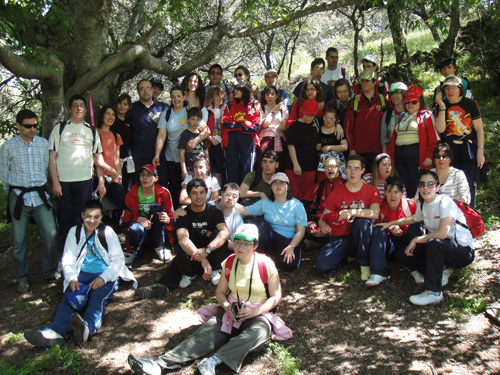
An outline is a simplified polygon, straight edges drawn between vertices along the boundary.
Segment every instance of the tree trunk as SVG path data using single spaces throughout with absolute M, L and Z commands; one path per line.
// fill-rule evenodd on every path
M 389 21 L 390 28 L 392 36 L 396 59 L 396 65 L 401 65 L 409 61 L 409 54 L 408 50 L 405 36 L 403 30 L 401 26 L 401 20 L 399 11 L 395 5 L 394 0 L 392 0 L 387 3 L 387 13 Z
M 452 56 L 454 53 L 456 41 L 460 27 L 460 11 L 459 13 L 460 1 L 458 0 L 452 0 L 450 8 L 450 25 L 448 35 L 444 41 L 440 44 L 439 48 L 443 57 Z
M 422 20 L 429 29 L 435 42 L 439 42 L 439 34 L 436 27 L 430 22 L 430 18 L 426 10 L 425 11 L 425 6 L 426 5 L 422 4 L 421 9 L 417 9 L 413 11 L 413 15 L 414 14 L 421 18 Z

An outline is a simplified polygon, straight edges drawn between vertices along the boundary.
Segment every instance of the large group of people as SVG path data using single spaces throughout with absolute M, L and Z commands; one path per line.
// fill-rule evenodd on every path
M 155 284 L 135 289 L 138 299 L 161 297 L 175 288 L 187 288 L 198 275 L 215 286 L 218 305 L 203 310 L 205 324 L 175 348 L 154 360 L 129 356 L 129 364 L 137 374 L 157 374 L 217 350 L 214 355 L 198 363 L 201 374 L 215 374 L 215 367 L 222 362 L 237 372 L 246 354 L 273 335 L 285 339 L 292 335 L 273 311 L 282 298 L 278 270 L 289 272 L 299 269 L 305 240 L 316 241 L 321 249 L 314 265 L 318 274 L 330 273 L 352 258 L 359 264 L 361 278 L 369 288 L 388 280 L 388 261 L 398 259 L 424 291 L 409 298 L 414 305 L 438 304 L 453 269 L 467 266 L 475 259 L 471 232 L 461 224 L 466 220 L 454 200 L 475 205 L 475 184 L 485 180 L 484 133 L 479 109 L 472 97 L 471 83 L 458 75 L 456 61 L 450 57 L 438 65 L 444 79 L 435 93 L 433 104 L 426 105 L 422 89 L 408 82 L 387 82 L 379 76 L 376 56 L 367 55 L 359 62 L 364 66 L 358 82 L 352 83 L 348 71 L 338 64 L 338 49 L 331 47 L 326 52 L 326 61 L 318 57 L 311 62 L 311 75 L 294 88 L 294 100 L 278 86 L 278 72 L 271 68 L 264 73 L 266 86 L 261 91 L 251 80 L 250 70 L 242 64 L 235 69 L 233 85 L 223 82 L 223 68 L 218 64 L 210 65 L 206 87 L 200 74 L 193 72 L 170 89 L 170 105 L 160 101 L 163 84 L 157 80 L 137 82 L 138 101 L 133 103 L 129 94 L 121 94 L 116 105 L 102 105 L 97 130 L 86 122 L 87 102 L 80 94 L 69 99 L 70 119 L 55 126 L 48 141 L 36 136 L 37 116 L 29 110 L 20 111 L 16 119 L 19 134 L 1 146 L 1 176 L 8 198 L 13 234 L 13 251 L 18 293 L 26 293 L 30 289 L 26 248 L 27 225 L 32 217 L 39 226 L 44 245 L 42 255 L 43 278 L 50 282 L 60 279 L 57 263 L 64 275 L 64 296 L 53 323 L 42 330 L 26 330 L 25 337 L 33 346 L 56 346 L 74 330 L 76 342 L 85 342 L 99 329 L 105 308 L 117 288 L 118 277 L 136 284 L 128 266 L 150 247 L 167 266 Z M 44 186 L 51 175 L 58 230 Z M 120 215 L 110 215 L 106 226 L 101 222 L 107 205 Z

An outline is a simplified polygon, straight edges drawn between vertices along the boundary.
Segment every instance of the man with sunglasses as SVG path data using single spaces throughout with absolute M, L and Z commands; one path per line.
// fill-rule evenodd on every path
M 29 289 L 28 264 L 26 246 L 26 237 L 29 223 L 32 218 L 38 226 L 42 242 L 42 277 L 49 282 L 57 280 L 60 276 L 57 271 L 56 252 L 56 227 L 51 205 L 49 204 L 46 189 L 49 159 L 49 149 L 47 140 L 36 135 L 38 123 L 36 114 L 29 110 L 25 109 L 19 112 L 16 117 L 16 124 L 19 134 L 5 142 L 0 149 L 0 168 L 4 191 L 8 194 L 8 214 L 12 222 L 12 249 L 16 273 L 17 289 L 18 293 L 26 293 Z
M 205 88 L 206 94 L 211 86 L 219 86 L 223 89 L 225 101 L 226 104 L 233 100 L 233 87 L 230 85 L 228 85 L 222 81 L 223 77 L 222 75 L 223 73 L 222 67 L 218 64 L 214 64 L 209 67 L 208 77 L 209 81 Z

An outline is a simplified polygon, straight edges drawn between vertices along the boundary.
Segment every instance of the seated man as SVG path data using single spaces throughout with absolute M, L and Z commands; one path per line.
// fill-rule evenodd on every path
M 228 228 L 230 235 L 231 239 L 239 226 L 243 223 L 243 219 L 235 207 L 240 195 L 240 190 L 239 186 L 235 183 L 230 183 L 225 184 L 222 190 L 222 196 L 220 201 L 218 207 L 223 213 L 225 222 Z M 234 251 L 233 241 L 229 240 L 228 245 L 228 250 Z
M 381 204 L 378 189 L 362 182 L 361 177 L 365 170 L 363 157 L 357 154 L 349 156 L 346 169 L 347 177 L 347 182 L 336 189 L 335 194 L 331 194 L 324 204 L 325 209 L 319 221 L 319 225 L 322 231 L 330 235 L 328 242 L 321 250 L 316 262 L 315 268 L 318 273 L 325 274 L 339 267 L 347 256 L 362 258 L 369 247 L 372 227 L 371 219 L 378 219 Z M 370 277 L 369 261 L 361 263 L 361 279 L 365 281 Z
M 277 153 L 273 150 L 269 150 L 264 153 L 261 164 L 262 171 L 253 171 L 248 173 L 245 177 L 241 185 L 241 191 L 240 198 L 244 198 L 241 202 L 245 207 L 267 197 L 271 197 L 272 193 L 270 182 L 272 176 L 276 173 L 279 166 L 278 157 Z
M 172 223 L 173 215 L 172 201 L 169 191 L 158 183 L 158 178 L 156 168 L 151 164 L 147 164 L 140 168 L 139 173 L 140 182 L 134 184 L 130 192 L 128 192 L 125 201 L 125 209 L 120 221 L 121 227 L 127 232 L 127 245 L 128 249 L 124 252 L 127 264 L 130 264 L 134 258 L 134 253 L 138 246 L 141 246 L 143 242 L 148 240 L 148 236 L 152 235 L 154 243 L 155 252 L 162 261 L 169 261 L 172 257 L 171 251 L 164 246 L 166 233 L 171 246 L 173 243 L 173 233 L 174 228 Z
M 82 343 L 87 341 L 100 328 L 107 304 L 114 294 L 118 287 L 118 278 L 133 282 L 133 287 L 137 288 L 137 282 L 132 274 L 124 264 L 123 253 L 117 236 L 111 227 L 101 225 L 102 213 L 102 207 L 100 201 L 90 200 L 85 203 L 82 214 L 83 225 L 78 225 L 71 228 L 66 239 L 62 261 L 64 276 L 64 295 L 53 322 L 43 330 L 29 330 L 24 333 L 25 339 L 34 346 L 49 347 L 59 344 L 73 331 L 75 335 L 75 341 Z M 86 293 L 86 304 L 82 306 L 76 306 L 73 299 L 78 290 L 83 294 L 85 289 L 89 289 Z
M 325 201 L 333 191 L 336 188 L 344 183 L 345 181 L 339 173 L 340 167 L 339 161 L 334 157 L 328 157 L 324 163 L 324 166 L 326 174 L 326 179 L 316 184 L 311 188 L 302 201 L 308 217 L 308 228 L 306 232 L 307 234 L 319 232 L 320 236 L 314 236 L 317 237 L 327 236 L 319 230 L 318 223 L 323 213 Z
M 203 180 L 196 178 L 187 183 L 187 191 L 192 202 L 186 209 L 186 215 L 179 218 L 176 222 L 178 243 L 175 247 L 176 256 L 167 268 L 159 281 L 151 286 L 137 289 L 136 294 L 140 299 L 153 298 L 164 295 L 169 289 L 184 288 L 188 287 L 201 272 L 204 280 L 211 280 L 213 285 L 217 285 L 220 278 L 222 261 L 229 256 L 228 245 L 229 231 L 224 221 L 224 215 L 217 207 L 206 203 L 207 186 Z

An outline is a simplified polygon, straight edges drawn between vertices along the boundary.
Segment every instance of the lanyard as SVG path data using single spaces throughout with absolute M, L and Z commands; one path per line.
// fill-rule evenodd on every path
M 255 253 L 253 256 L 253 261 L 251 270 L 249 288 L 249 292 L 247 300 L 247 303 L 250 299 L 251 293 L 251 288 L 252 284 L 253 274 L 255 262 Z M 237 288 L 237 269 L 239 261 L 239 259 L 236 260 L 235 269 L 235 290 L 236 290 L 238 306 L 240 306 L 240 301 L 239 294 Z

